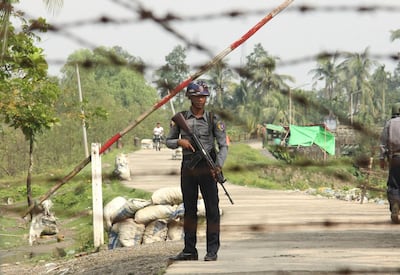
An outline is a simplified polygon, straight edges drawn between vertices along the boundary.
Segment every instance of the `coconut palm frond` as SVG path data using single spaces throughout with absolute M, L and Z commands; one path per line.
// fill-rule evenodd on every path
M 64 0 L 43 0 L 44 3 L 49 12 L 53 13 L 51 14 L 57 14 L 55 13 L 59 12 L 63 5 Z
M 398 30 L 391 31 L 391 35 L 390 38 L 392 42 L 397 39 L 400 39 L 400 29 L 396 29 Z
M 7 43 L 7 38 L 10 15 L 12 10 L 12 1 L 10 0 L 6 0 L 1 3 L 0 9 L 1 29 L 0 34 L 1 32 L 1 37 L 2 43 L 1 48 L 0 63 L 3 63 L 4 57 L 6 51 Z

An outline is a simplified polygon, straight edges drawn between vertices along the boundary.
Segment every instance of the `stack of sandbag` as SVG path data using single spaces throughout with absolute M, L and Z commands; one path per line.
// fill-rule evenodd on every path
M 135 214 L 138 210 L 151 204 L 151 201 L 147 200 L 131 198 L 130 200 L 120 196 L 113 199 L 105 205 L 103 211 L 104 227 L 108 233 L 109 241 L 109 249 L 113 249 L 117 247 L 130 246 L 141 244 L 144 230 L 144 225 L 138 224 L 134 221 Z
M 156 190 L 153 194 L 150 201 L 139 199 L 126 199 L 122 197 L 116 197 L 104 207 L 104 223 L 109 235 L 109 249 L 113 249 L 117 247 L 126 247 L 149 243 L 183 239 L 183 221 L 184 211 L 182 195 L 180 187 L 167 187 Z M 205 208 L 203 200 L 199 194 L 198 207 L 198 216 L 205 216 Z
M 104 224 L 106 230 L 110 230 L 113 225 L 114 224 L 129 218 L 134 218 L 136 212 L 146 206 L 151 205 L 151 201 L 140 199 L 126 199 L 123 197 L 117 197 L 107 203 L 103 210 Z

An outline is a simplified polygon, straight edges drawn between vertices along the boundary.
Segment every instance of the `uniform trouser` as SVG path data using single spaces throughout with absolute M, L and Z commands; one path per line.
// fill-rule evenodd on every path
M 206 248 L 208 253 L 217 253 L 220 246 L 220 222 L 219 201 L 217 184 L 212 175 L 206 161 L 202 160 L 198 164 L 195 169 L 191 169 L 185 168 L 185 160 L 182 165 L 181 176 L 181 187 L 183 196 L 184 210 L 184 252 L 191 253 L 197 253 L 196 245 L 197 239 L 196 235 L 198 219 L 197 213 L 198 193 L 200 189 L 205 205 L 207 228 L 206 229 Z
M 389 162 L 389 172 L 387 182 L 388 189 L 387 190 L 387 196 L 390 206 L 390 210 L 393 203 L 397 202 L 400 206 L 400 157 L 398 156 L 394 156 L 396 157 L 391 158 Z

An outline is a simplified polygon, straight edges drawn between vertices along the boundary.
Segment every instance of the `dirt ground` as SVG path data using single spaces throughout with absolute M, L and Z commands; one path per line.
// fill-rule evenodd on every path
M 0 268 L 0 273 L 6 275 L 57 274 L 85 274 L 89 275 L 93 274 L 138 274 L 142 275 L 153 274 L 162 274 L 165 270 L 169 263 L 168 258 L 179 252 L 182 248 L 182 242 L 166 242 L 164 243 L 154 243 L 128 248 L 120 248 L 112 250 L 106 250 L 86 255 L 79 256 L 70 260 L 63 260 L 34 264 L 3 264 Z

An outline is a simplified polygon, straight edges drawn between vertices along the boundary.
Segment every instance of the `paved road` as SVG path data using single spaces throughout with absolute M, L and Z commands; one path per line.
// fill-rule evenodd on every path
M 220 205 L 223 211 L 221 222 L 221 248 L 216 262 L 203 262 L 202 258 L 206 251 L 204 237 L 198 240 L 199 261 L 176 262 L 168 267 L 166 274 L 333 274 L 400 274 L 399 254 L 398 249 L 400 242 L 399 226 L 391 225 L 387 205 L 380 205 L 372 203 L 362 204 L 318 197 L 294 191 L 274 191 L 233 185 L 227 182 L 225 186 L 236 204 L 232 205 L 220 188 Z M 125 183 L 131 187 L 154 191 L 165 186 L 179 186 L 179 174 L 180 160 L 172 160 L 172 150 L 164 148 L 160 153 L 153 150 L 141 150 L 128 155 L 132 173 L 132 181 Z

